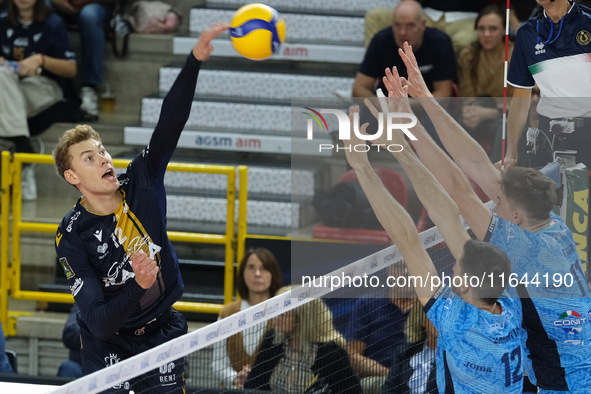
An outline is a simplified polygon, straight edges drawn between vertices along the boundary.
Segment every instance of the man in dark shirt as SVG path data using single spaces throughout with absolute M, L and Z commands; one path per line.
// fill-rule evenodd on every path
M 166 169 L 191 110 L 199 69 L 212 51 L 211 41 L 230 26 L 220 22 L 202 33 L 163 103 L 161 114 L 148 146 L 130 163 L 125 172 L 117 176 L 111 157 L 103 146 L 99 134 L 89 126 L 81 125 L 64 133 L 53 153 L 59 175 L 80 191 L 83 195 L 58 226 L 55 245 L 58 258 L 80 311 L 78 317 L 82 347 L 82 373 L 88 374 L 131 357 L 186 333 L 187 325 L 184 317 L 171 307 L 182 296 L 183 284 L 176 255 L 168 238 L 166 228 L 166 196 L 163 182 Z M 176 360 L 149 378 L 140 377 L 113 387 L 110 391 L 163 392 L 165 386 L 166 392 L 184 393 L 184 361 Z
M 458 54 L 465 47 L 469 45 L 477 39 L 476 31 L 474 27 L 474 23 L 478 13 L 486 6 L 493 3 L 489 0 L 419 0 L 418 3 L 422 4 L 426 26 L 438 29 L 445 33 L 451 38 L 455 53 Z M 385 8 L 377 8 L 368 11 L 365 16 L 365 29 L 364 33 L 366 46 L 375 34 L 389 23 L 388 19 L 391 9 Z M 400 0 L 403 1 L 416 1 L 414 0 Z
M 376 88 L 383 88 L 382 80 L 385 68 L 396 66 L 401 76 L 406 76 L 406 69 L 397 51 L 405 41 L 409 42 L 415 52 L 420 67 L 429 88 L 435 97 L 450 97 L 452 92 L 452 81 L 456 76 L 456 62 L 450 38 L 439 30 L 427 27 L 420 4 L 414 1 L 402 1 L 396 6 L 392 15 L 392 26 L 378 32 L 370 43 L 363 61 L 360 66 L 353 85 L 353 97 L 374 97 Z

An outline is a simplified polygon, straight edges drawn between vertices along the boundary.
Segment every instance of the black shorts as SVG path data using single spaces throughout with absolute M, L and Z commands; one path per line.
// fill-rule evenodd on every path
M 83 375 L 87 375 L 153 348 L 172 339 L 179 337 L 187 333 L 188 328 L 185 318 L 180 312 L 173 310 L 168 319 L 156 330 L 148 330 L 143 334 L 136 335 L 132 332 L 126 333 L 117 333 L 105 341 L 98 340 L 81 324 L 81 335 L 82 349 L 81 354 Z M 116 385 L 103 393 L 127 393 L 131 390 L 143 393 L 184 393 L 184 372 L 185 360 L 181 358 L 160 367 L 158 371 L 152 370 L 129 381 Z

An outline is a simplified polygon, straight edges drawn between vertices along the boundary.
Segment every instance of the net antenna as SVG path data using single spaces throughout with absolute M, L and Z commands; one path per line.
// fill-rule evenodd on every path
M 506 150 L 506 142 L 507 120 L 507 90 L 508 58 L 509 37 L 510 21 L 510 0 L 507 0 L 506 5 L 506 20 L 505 43 L 505 49 L 504 72 L 503 102 L 502 134 L 502 142 L 501 165 L 501 169 L 504 169 L 504 162 Z

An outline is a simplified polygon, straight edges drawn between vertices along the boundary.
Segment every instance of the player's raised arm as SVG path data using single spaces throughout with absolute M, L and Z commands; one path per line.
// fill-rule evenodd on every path
M 408 74 L 408 79 L 402 78 L 403 85 L 408 86 L 408 93 L 419 100 L 428 114 L 443 144 L 454 160 L 465 173 L 479 185 L 489 198 L 495 199 L 500 189 L 499 178 L 499 172 L 490 161 L 486 153 L 482 148 L 431 95 L 425 85 L 422 75 L 411 47 L 406 42 L 403 49 L 399 49 L 399 53 L 406 66 Z
M 409 178 L 418 197 L 428 212 L 430 217 L 441 233 L 445 240 L 453 256 L 457 260 L 464 247 L 464 243 L 470 238 L 460 221 L 460 213 L 456 204 L 432 174 L 421 162 L 406 141 L 402 131 L 393 131 L 392 142 L 403 147 L 401 151 L 392 154 L 398 160 Z M 410 113 L 411 109 L 407 97 L 389 98 L 394 113 Z M 399 84 L 400 91 L 395 92 L 402 96 L 404 92 Z M 366 104 L 370 104 L 367 99 Z M 370 105 L 370 110 L 374 111 Z
M 422 162 L 454 201 L 466 221 L 480 240 L 484 239 L 492 214 L 482 203 L 465 176 L 460 169 L 450 158 L 433 140 L 421 124 L 417 123 L 411 130 L 417 139 L 413 144 Z M 389 92 L 389 99 L 379 99 L 387 102 L 384 106 L 383 111 L 412 113 L 407 97 L 408 86 L 402 87 L 396 68 L 387 71 L 384 80 L 385 85 Z M 366 102 L 372 113 L 377 114 L 377 110 L 371 106 L 371 102 Z M 406 144 L 403 138 L 401 143 Z
M 398 247 L 405 259 L 410 275 L 422 278 L 424 285 L 428 283 L 430 277 L 437 276 L 437 272 L 429 256 L 420 241 L 413 221 L 407 212 L 390 194 L 372 168 L 365 152 L 357 152 L 351 149 L 352 145 L 363 144 L 364 142 L 352 132 L 351 139 L 343 141 L 348 162 L 355 171 L 362 187 L 378 219 L 392 240 Z M 422 288 L 415 288 L 419 299 L 424 305 L 428 302 L 435 290 L 426 285 Z M 352 107 L 350 111 L 350 120 L 353 125 L 353 115 L 359 112 L 359 107 Z M 365 130 L 368 124 L 364 124 L 360 129 Z
M 185 64 L 164 100 L 158 122 L 151 139 L 149 146 L 149 159 L 155 169 L 162 176 L 177 144 L 181 133 L 189 117 L 190 113 L 201 63 L 208 59 L 213 49 L 211 41 L 230 27 L 225 23 L 216 23 L 200 34 L 199 38 Z

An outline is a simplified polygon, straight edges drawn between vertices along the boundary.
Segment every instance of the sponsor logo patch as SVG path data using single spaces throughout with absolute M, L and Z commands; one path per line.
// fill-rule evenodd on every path
M 73 278 L 75 275 L 75 273 L 70 266 L 66 258 L 64 257 L 63 257 L 59 259 L 60 264 L 62 267 L 64 271 L 64 273 L 67 279 Z

